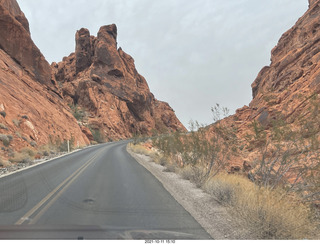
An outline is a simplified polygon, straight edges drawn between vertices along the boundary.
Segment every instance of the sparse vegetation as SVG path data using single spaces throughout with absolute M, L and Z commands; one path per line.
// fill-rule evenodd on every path
M 21 127 L 20 126 L 21 121 L 17 119 L 12 119 L 13 124 L 17 127 Z
M 181 133 L 177 132 L 173 134 L 164 135 L 152 138 L 152 143 L 165 157 L 170 158 L 174 161 L 178 161 L 183 166 L 190 166 L 194 173 L 198 175 L 197 185 L 202 185 L 208 177 L 218 174 L 222 170 L 224 169 L 228 161 L 233 157 L 237 155 L 239 141 L 236 135 L 237 127 L 229 127 L 221 122 L 221 116 L 228 116 L 228 109 L 221 107 L 217 104 L 212 110 L 215 122 L 214 132 L 209 137 L 209 128 L 205 127 L 197 122 L 190 121 L 190 133 Z M 200 167 L 203 170 L 199 170 Z
M 72 138 L 69 140 L 63 140 L 64 141 L 60 143 L 59 148 L 58 148 L 60 152 L 67 152 L 68 150 L 68 141 L 69 141 L 69 149 L 71 152 L 74 148 L 74 137 L 70 137 Z
M 73 116 L 75 117 L 77 121 L 81 121 L 81 122 L 86 118 L 86 114 L 85 110 L 78 108 L 80 107 L 76 104 L 77 105 L 73 105 L 73 104 L 68 106 L 71 108 Z
M 29 151 L 22 151 L 20 152 L 15 152 L 13 156 L 8 160 L 12 163 L 30 163 L 32 161 L 33 157 L 34 156 L 30 156 Z
M 4 111 L 0 111 L 0 115 L 4 117 L 5 119 L 6 115 L 6 112 Z
M 3 160 L 0 156 L 0 167 L 6 167 L 10 166 L 10 162 L 8 161 Z
M 157 150 L 148 150 L 135 140 L 136 145 L 132 144 L 132 148 L 139 148 L 136 152 L 150 156 L 158 163 L 166 167 L 166 171 L 172 171 L 181 174 L 182 178 L 190 180 L 215 198 L 218 202 L 227 207 L 240 224 L 255 233 L 257 239 L 308 239 L 319 238 L 320 223 L 319 212 L 315 207 L 320 200 L 320 172 L 319 147 L 320 113 L 318 103 L 310 97 L 310 110 L 300 118 L 298 124 L 289 124 L 280 114 L 263 125 L 256 121 L 252 123 L 251 131 L 244 140 L 237 139 L 237 127 L 223 124 L 220 120 L 220 114 L 226 115 L 227 110 L 217 105 L 212 109 L 215 123 L 212 128 L 202 127 L 196 122 L 191 122 L 191 130 L 188 134 L 183 133 L 167 134 L 152 138 L 152 144 Z M 241 172 L 237 174 L 227 174 L 227 166 L 243 151 L 254 153 L 254 160 L 249 164 L 253 167 L 247 175 Z
M 0 123 L 0 129 L 3 129 L 8 130 L 7 126 L 3 125 L 5 124 Z
M 29 143 L 32 147 L 36 147 L 37 145 L 37 143 L 36 142 L 32 140 L 32 141 L 29 142 Z
M 101 133 L 99 129 L 91 128 L 90 129 L 90 130 L 93 136 L 94 141 L 98 143 L 102 143 L 105 142 L 105 139 Z
M 11 141 L 9 136 L 8 135 L 0 134 L 0 142 L 1 140 L 3 144 L 6 148 L 7 147 L 9 146 Z
M 222 174 L 208 180 L 203 188 L 207 192 L 213 195 L 218 202 L 225 205 L 234 216 L 238 217 L 239 222 L 242 226 L 246 226 L 255 235 L 257 239 L 309 239 L 316 238 L 316 226 L 310 218 L 311 214 L 310 209 L 293 196 L 285 195 L 279 190 L 273 190 L 262 187 L 258 187 L 252 182 L 242 176 L 234 174 Z

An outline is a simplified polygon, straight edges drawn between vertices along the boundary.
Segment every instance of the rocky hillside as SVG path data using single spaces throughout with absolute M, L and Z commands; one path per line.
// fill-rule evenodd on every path
M 76 32 L 76 50 L 69 57 L 65 57 L 62 62 L 52 64 L 55 79 L 62 89 L 64 99 L 72 106 L 85 114 L 78 120 L 83 126 L 88 127 L 92 130 L 100 130 L 102 136 L 112 139 L 128 138 L 135 134 L 146 134 L 150 135 L 155 132 L 177 131 L 178 130 L 185 131 L 184 127 L 176 117 L 171 107 L 166 103 L 156 100 L 150 91 L 147 82 L 137 71 L 135 67 L 133 58 L 122 50 L 121 48 L 117 48 L 117 26 L 113 25 L 102 26 L 99 31 L 97 37 L 91 36 L 88 30 L 83 28 Z
M 15 0 L 0 0 L 0 146 L 0 161 L 14 156 L 16 151 L 26 148 L 32 148 L 36 150 L 39 146 L 71 140 L 77 145 L 86 145 L 95 140 L 107 140 L 125 138 L 129 138 L 136 134 L 149 134 L 159 131 L 168 131 L 185 130 L 168 104 L 155 99 L 150 91 L 144 78 L 138 74 L 135 68 L 133 59 L 127 54 L 116 47 L 116 39 L 117 31 L 115 25 L 101 27 L 97 38 L 90 36 L 86 29 L 82 29 L 76 33 L 76 51 L 58 64 L 49 65 L 40 51 L 32 41 L 30 34 L 28 21 Z
M 225 121 L 233 126 L 238 128 L 238 136 L 243 139 L 245 135 L 252 132 L 252 122 L 256 121 L 266 129 L 272 129 L 273 122 L 277 120 L 282 120 L 293 126 L 298 127 L 301 119 L 308 117 L 311 112 L 310 108 L 319 105 L 320 79 L 320 0 L 309 1 L 309 8 L 305 14 L 299 19 L 293 27 L 283 34 L 278 43 L 271 52 L 271 65 L 262 68 L 252 85 L 252 92 L 253 98 L 249 105 L 238 109 L 235 114 L 225 119 Z M 243 158 L 238 160 L 239 165 L 251 152 L 243 154 Z M 313 128 L 319 133 L 320 128 Z
M 28 22 L 15 0 L 1 0 L 0 3 L 0 110 L 0 145 L 1 147 L 0 154 L 4 159 L 13 156 L 13 152 L 25 147 L 35 147 L 55 141 L 74 138 L 79 145 L 84 145 L 89 143 L 88 139 L 82 132 L 75 119 L 64 102 L 62 98 L 51 79 L 51 70 L 50 66 L 31 39 L 30 35 Z

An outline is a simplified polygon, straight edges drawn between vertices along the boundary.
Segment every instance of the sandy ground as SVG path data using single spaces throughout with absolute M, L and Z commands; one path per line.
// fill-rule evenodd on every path
M 165 188 L 198 222 L 211 236 L 213 239 L 224 240 L 230 240 L 251 239 L 247 231 L 241 228 L 228 213 L 226 208 L 221 205 L 210 195 L 195 186 L 194 184 L 187 180 L 182 179 L 178 174 L 171 172 L 164 172 L 165 167 L 155 163 L 149 156 L 134 153 L 127 147 L 128 152 L 143 166 L 149 171 L 162 183 Z

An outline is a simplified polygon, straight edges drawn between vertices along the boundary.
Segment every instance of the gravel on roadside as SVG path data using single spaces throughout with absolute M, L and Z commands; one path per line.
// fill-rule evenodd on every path
M 213 239 L 224 240 L 232 240 L 251 239 L 248 231 L 243 229 L 228 213 L 226 208 L 217 202 L 213 197 L 197 187 L 189 181 L 181 178 L 180 176 L 172 172 L 166 172 L 164 167 L 152 161 L 150 157 L 145 155 L 134 153 L 127 147 L 129 154 L 133 157 L 162 183 L 165 188 L 176 200 L 180 204 L 185 208 L 206 231 L 210 234 Z

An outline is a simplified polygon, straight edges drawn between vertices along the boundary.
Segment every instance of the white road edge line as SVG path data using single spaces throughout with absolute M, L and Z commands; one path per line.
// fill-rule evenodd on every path
M 85 149 L 98 146 L 100 146 L 103 144 L 99 144 L 97 145 L 90 145 L 84 148 L 75 150 L 73 151 L 72 152 L 57 156 L 58 157 L 53 158 L 37 163 L 34 164 L 20 169 L 15 171 L 10 172 L 6 174 L 1 175 L 0 178 L 0 179 L 14 174 L 31 168 L 41 165 L 65 156 L 72 154 L 76 152 L 78 152 Z M 106 144 L 109 142 L 105 143 Z

